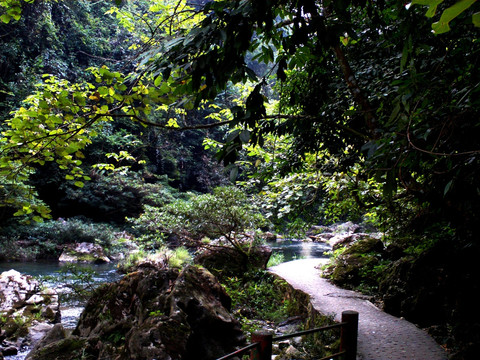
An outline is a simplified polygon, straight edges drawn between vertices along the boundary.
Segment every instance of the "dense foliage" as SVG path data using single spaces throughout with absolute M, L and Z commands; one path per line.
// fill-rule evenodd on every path
M 2 136 L 0 140 L 0 201 L 2 226 L 13 217 L 28 221 L 78 216 L 128 227 L 152 251 L 181 237 L 195 239 L 224 236 L 234 246 L 238 246 L 236 234 L 261 225 L 264 217 L 281 230 L 301 230 L 310 223 L 323 223 L 348 219 L 368 222 L 386 233 L 382 244 L 397 249 L 394 257 L 389 252 L 373 256 L 361 276 L 370 289 L 383 281 L 378 274 L 397 274 L 394 265 L 398 261 L 410 264 L 423 258 L 443 259 L 450 247 L 453 254 L 479 253 L 478 232 L 480 205 L 478 139 L 480 134 L 479 3 L 475 0 L 415 0 L 410 4 L 395 0 L 371 0 L 159 1 L 33 1 L 9 0 L 0 2 L 0 109 Z M 228 182 L 214 158 L 214 152 L 230 176 L 249 196 L 233 188 L 215 188 Z M 469 266 L 461 271 L 476 279 L 476 271 Z M 194 190 L 204 194 L 182 195 L 177 191 Z M 441 260 L 435 267 L 445 268 Z
M 157 183 L 157 175 L 166 175 L 171 184 L 183 190 L 207 191 L 224 181 L 221 171 L 202 146 L 203 134 L 194 130 L 176 134 L 135 124 L 128 120 L 128 107 L 132 116 L 142 107 L 138 101 L 152 103 L 141 110 L 145 114 L 155 109 L 156 113 L 144 121 L 164 121 L 175 125 L 177 121 L 202 122 L 209 109 L 190 112 L 169 110 L 164 106 L 155 107 L 152 102 L 170 90 L 161 85 L 156 93 L 147 89 L 148 79 L 134 81 L 122 73 L 133 70 L 135 51 L 150 40 L 152 27 L 159 27 L 163 20 L 157 17 L 167 8 L 162 2 L 138 2 L 112 9 L 113 2 L 102 1 L 92 4 L 86 1 L 64 2 L 51 1 L 23 5 L 23 16 L 0 26 L 2 33 L 2 70 L 0 106 L 4 120 L 0 167 L 2 173 L 1 202 L 5 218 L 15 215 L 39 220 L 50 217 L 84 215 L 97 220 L 123 222 L 126 215 L 137 216 L 141 208 L 141 201 L 128 198 L 129 193 L 138 197 L 139 191 L 132 188 L 135 181 Z M 122 200 L 127 206 L 119 212 L 108 207 Z M 127 174 L 124 181 L 115 179 L 115 173 Z M 84 186 L 92 178 L 95 184 Z M 36 21 L 36 17 L 44 19 L 45 23 Z M 125 113 L 115 113 L 115 109 L 121 110 Z M 12 116 L 6 115 L 14 109 Z M 127 196 L 120 200 L 124 192 Z
M 367 209 L 385 204 L 381 209 L 409 222 L 421 216 L 421 228 L 426 223 L 446 221 L 461 230 L 471 229 L 477 221 L 478 190 L 475 180 L 478 176 L 478 148 L 475 140 L 478 136 L 478 74 L 475 70 L 478 57 L 477 29 L 470 23 L 471 8 L 459 16 L 457 25 L 451 31 L 435 36 L 429 32 L 431 23 L 417 6 L 408 9 L 398 2 L 364 3 L 334 2 L 321 5 L 313 1 L 246 3 L 217 2 L 207 5 L 205 18 L 196 31 L 184 35 L 182 42 L 169 48 L 166 54 L 151 65 L 157 72 L 170 73 L 173 68 L 185 69 L 178 81 L 187 82 L 192 90 L 206 88 L 194 95 L 197 102 L 214 96 L 225 87 L 228 81 L 258 81 L 249 94 L 244 105 L 231 108 L 234 117 L 230 124 L 241 126 L 231 134 L 219 154 L 227 164 L 235 161 L 243 144 L 264 145 L 268 136 L 291 137 L 291 145 L 280 159 L 280 170 L 296 170 L 303 167 L 309 153 L 328 160 L 314 162 L 324 175 L 339 172 L 350 175 L 350 193 L 358 206 Z M 254 73 L 245 61 L 247 51 L 258 51 L 256 58 L 272 66 L 281 84 L 279 106 L 267 113 L 267 78 Z M 371 183 L 371 178 L 384 192 L 362 194 L 362 183 Z

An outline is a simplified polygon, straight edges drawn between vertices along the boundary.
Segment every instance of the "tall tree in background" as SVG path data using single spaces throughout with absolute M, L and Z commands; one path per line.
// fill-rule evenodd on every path
M 147 46 L 157 45 L 163 36 L 170 37 L 181 25 L 187 30 L 195 22 L 196 10 L 178 2 L 150 1 L 127 2 L 119 8 L 111 1 L 21 2 L 1 3 L 1 10 L 7 9 L 1 27 L 3 43 L 0 67 L 2 71 L 0 105 L 4 118 L 0 166 L 2 181 L 0 190 L 2 207 L 15 214 L 33 216 L 37 220 L 50 216 L 48 206 L 38 199 L 44 199 L 52 207 L 58 207 L 70 183 L 83 191 L 84 181 L 92 179 L 91 166 L 98 162 L 97 169 L 117 171 L 133 166 L 136 172 L 144 169 L 150 179 L 157 175 L 168 175 L 177 187 L 206 191 L 220 182 L 216 169 L 201 146 L 202 136 L 193 128 L 189 133 L 165 135 L 163 130 L 147 130 L 142 125 L 146 123 L 174 124 L 178 121 L 203 122 L 202 112 L 188 113 L 168 108 L 170 88 L 165 84 L 155 85 L 135 55 Z M 84 193 L 73 197 L 87 199 L 89 195 Z M 17 110 L 10 116 L 6 114 L 13 109 Z

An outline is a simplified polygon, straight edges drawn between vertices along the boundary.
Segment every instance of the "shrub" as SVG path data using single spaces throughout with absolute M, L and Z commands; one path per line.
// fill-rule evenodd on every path
M 191 263 L 192 259 L 192 257 L 188 250 L 184 247 L 180 247 L 166 254 L 168 261 L 169 266 L 175 268 L 182 268 L 185 264 L 190 263 Z
M 130 253 L 120 262 L 117 265 L 118 270 L 123 273 L 127 273 L 131 271 L 134 268 L 146 257 L 147 253 L 143 250 L 141 250 L 134 252 Z
M 59 256 L 62 249 L 62 245 L 69 243 L 77 243 L 82 242 L 97 243 L 107 249 L 117 243 L 118 229 L 108 224 L 98 223 L 93 223 L 80 218 L 60 219 L 56 220 L 51 220 L 40 223 L 35 223 L 28 225 L 12 226 L 2 229 L 2 236 L 1 247 L 2 253 L 6 259 L 29 260 L 33 260 L 41 258 L 54 258 Z
M 257 318 L 262 320 L 275 321 L 285 320 L 290 314 L 290 305 L 288 301 L 284 301 L 284 294 L 279 283 L 283 281 L 275 278 L 274 276 L 265 271 L 262 270 L 258 271 L 252 271 L 241 275 L 241 277 L 228 277 L 223 279 L 223 286 L 228 294 L 232 299 L 232 309 L 240 318 L 249 319 Z
M 78 218 L 64 219 L 60 218 L 57 220 L 52 220 L 40 223 L 31 224 L 9 229 L 9 234 L 22 239 L 34 241 L 38 243 L 49 241 L 59 244 L 75 243 L 82 242 L 97 242 L 103 245 L 109 245 L 114 239 L 114 233 L 116 229 L 110 225 L 101 223 L 93 223 L 89 221 Z
M 210 194 L 204 194 L 200 195 L 190 194 L 188 200 L 177 200 L 160 208 L 146 206 L 143 214 L 137 219 L 131 220 L 134 231 L 138 234 L 157 236 L 162 233 L 173 234 L 200 243 L 202 238 L 218 238 L 223 236 L 233 246 L 242 251 L 239 236 L 249 229 L 255 229 L 265 224 L 265 220 L 258 210 L 252 204 L 242 191 L 234 187 L 218 187 Z
M 267 264 L 267 268 L 278 265 L 284 262 L 285 262 L 285 258 L 284 254 L 280 253 L 272 253 L 272 254 Z
M 96 169 L 90 172 L 91 180 L 84 183 L 83 187 L 79 188 L 68 182 L 59 184 L 60 196 L 53 196 L 51 191 L 43 190 L 43 196 L 55 212 L 67 217 L 84 216 L 97 222 L 112 222 L 124 225 L 126 217 L 138 217 L 143 210 L 143 205 L 162 206 L 175 200 L 181 196 L 180 192 L 168 185 L 168 179 L 150 174 L 142 174 L 131 171 L 124 173 L 109 172 Z
M 186 248 L 180 247 L 174 250 L 169 249 L 164 246 L 163 247 L 154 252 L 149 252 L 142 250 L 129 254 L 122 262 L 118 264 L 118 269 L 122 272 L 127 273 L 133 270 L 137 266 L 142 263 L 147 262 L 153 263 L 162 267 L 168 266 L 172 268 L 182 268 L 187 264 L 192 262 L 192 257 Z

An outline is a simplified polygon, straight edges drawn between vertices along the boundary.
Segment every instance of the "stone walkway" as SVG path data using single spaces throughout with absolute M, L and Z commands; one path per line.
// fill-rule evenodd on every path
M 320 312 L 326 315 L 333 315 L 336 321 L 340 321 L 342 311 L 349 310 L 359 311 L 358 348 L 357 360 L 446 360 L 447 356 L 445 351 L 424 331 L 405 320 L 390 315 L 380 310 L 359 293 L 339 288 L 331 284 L 325 279 L 321 278 L 317 266 L 328 261 L 328 259 L 303 259 L 283 263 L 268 270 L 282 277 L 296 289 L 301 290 L 310 295 L 313 306 Z

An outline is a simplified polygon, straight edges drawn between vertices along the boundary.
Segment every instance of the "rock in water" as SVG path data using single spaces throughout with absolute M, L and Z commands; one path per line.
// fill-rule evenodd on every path
M 70 244 L 65 247 L 59 259 L 60 262 L 88 263 L 93 263 L 97 264 L 106 263 L 110 262 L 110 259 L 106 256 L 102 247 L 96 244 L 83 242 L 84 243 L 80 243 Z
M 47 332 L 52 328 L 54 323 L 60 322 L 60 312 L 57 292 L 50 289 L 41 287 L 39 283 L 32 277 L 28 275 L 24 275 L 14 270 L 9 270 L 0 274 L 0 340 L 2 341 L 0 345 L 0 354 L 9 355 L 7 354 L 17 353 L 20 348 L 35 344 Z
M 212 359 L 233 351 L 236 346 L 243 344 L 244 338 L 239 324 L 230 313 L 230 299 L 216 279 L 208 270 L 195 266 L 188 266 L 181 272 L 170 269 L 160 269 L 150 264 L 145 264 L 115 283 L 107 284 L 97 289 L 88 302 L 75 330 L 71 336 L 52 342 L 29 354 L 29 359 L 38 360 L 48 359 L 71 360 L 84 356 L 97 359 L 138 360 Z

